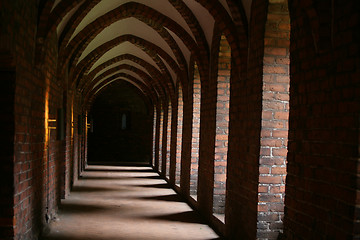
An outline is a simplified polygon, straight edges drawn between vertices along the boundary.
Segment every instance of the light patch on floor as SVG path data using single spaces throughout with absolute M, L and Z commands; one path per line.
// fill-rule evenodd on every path
M 158 174 L 153 172 L 150 167 L 95 166 L 89 166 L 75 186 L 69 197 L 62 202 L 58 217 L 50 226 L 50 233 L 43 239 L 50 240 L 62 240 L 69 239 L 78 240 L 82 239 L 97 240 L 113 240 L 117 239 L 130 240 L 190 240 L 203 240 L 220 239 L 218 235 L 207 225 L 200 218 L 173 190 L 169 188 L 165 180 L 161 179 Z

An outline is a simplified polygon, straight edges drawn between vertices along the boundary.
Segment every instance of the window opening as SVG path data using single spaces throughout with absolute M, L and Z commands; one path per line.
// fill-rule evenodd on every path
M 213 202 L 213 214 L 219 219 L 224 222 L 225 216 L 226 185 L 227 173 L 227 161 L 228 145 L 229 117 L 230 95 L 231 48 L 225 36 L 221 35 L 218 63 L 217 90 L 216 120 L 215 152 L 214 161 L 214 179 Z
M 183 95 L 181 85 L 179 85 L 178 92 L 178 109 L 177 128 L 177 137 L 176 156 L 175 183 L 176 185 L 180 187 L 181 167 L 181 160 L 182 142 L 182 138 L 183 118 Z
M 192 134 L 191 155 L 190 188 L 190 194 L 196 201 L 197 199 L 198 175 L 199 155 L 200 130 L 200 109 L 201 89 L 200 76 L 197 64 L 195 61 L 194 66 L 193 91 L 193 107 L 192 130 Z
M 168 107 L 168 111 L 167 128 L 167 143 L 166 166 L 166 177 L 169 178 L 170 174 L 170 159 L 171 141 L 171 128 L 172 124 L 171 123 L 172 115 L 172 111 L 171 102 L 169 102 Z

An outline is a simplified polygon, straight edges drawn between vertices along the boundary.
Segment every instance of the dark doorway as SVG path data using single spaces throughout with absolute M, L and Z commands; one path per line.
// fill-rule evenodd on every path
M 110 164 L 143 163 L 150 164 L 152 140 L 152 119 L 151 114 L 146 103 L 145 96 L 136 87 L 129 83 L 124 81 L 116 81 L 106 87 L 96 98 L 89 114 L 89 121 L 91 125 L 89 130 L 88 147 L 88 164 Z
M 14 126 L 15 119 L 14 115 L 15 87 L 16 75 L 15 71 L 3 70 L 0 65 L 0 77 L 1 81 L 0 96 L 0 108 L 2 111 L 0 121 L 0 127 L 1 139 L 0 141 L 2 150 L 0 152 L 1 165 L 0 170 L 0 180 L 2 183 L 0 197 L 0 209 L 2 220 L 0 223 L 0 239 L 12 239 L 14 235 L 13 227 L 14 209 L 14 161 L 14 146 L 15 124 Z M 19 134 L 19 139 L 25 139 L 25 134 Z

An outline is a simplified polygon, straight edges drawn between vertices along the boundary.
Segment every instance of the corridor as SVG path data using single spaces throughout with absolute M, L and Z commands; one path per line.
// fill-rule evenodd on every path
M 98 166 L 94 165 L 87 168 L 74 186 L 69 197 L 62 201 L 57 219 L 50 226 L 50 232 L 43 240 L 78 240 L 82 239 L 105 240 L 121 239 L 126 240 L 147 240 L 154 239 L 159 240 L 164 239 L 168 240 L 195 239 L 203 240 L 220 239 L 216 233 L 202 221 L 200 217 L 171 189 L 163 179 L 149 167 L 113 166 Z
M 360 239 L 360 0 L 352 0 L 48 0 L 0 0 L 0 134 L 1 138 L 0 165 L 0 240 L 68 240 L 93 239 L 167 240 L 178 239 L 280 240 Z M 144 162 L 149 167 L 139 167 Z

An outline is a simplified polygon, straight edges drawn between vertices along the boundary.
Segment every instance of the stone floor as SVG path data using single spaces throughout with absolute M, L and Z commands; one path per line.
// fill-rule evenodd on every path
M 161 240 L 197 240 L 222 239 L 208 226 L 201 219 L 167 184 L 162 178 L 149 167 L 111 166 L 89 166 L 80 179 L 75 185 L 70 195 L 62 202 L 57 219 L 51 224 L 49 234 L 42 239 L 51 240 L 78 240 L 82 239 L 97 240 L 148 240 L 152 239 Z

